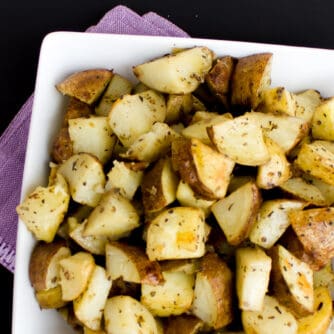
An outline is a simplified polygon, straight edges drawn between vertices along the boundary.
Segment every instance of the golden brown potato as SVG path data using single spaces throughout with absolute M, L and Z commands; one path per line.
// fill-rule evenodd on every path
M 305 120 L 309 123 L 310 123 L 314 114 L 316 107 L 321 103 L 322 99 L 320 94 L 317 90 L 309 89 L 296 94 L 294 94 L 294 96 L 296 103 L 296 116 Z
M 144 250 L 139 247 L 119 242 L 109 242 L 106 246 L 106 270 L 112 280 L 122 277 L 124 281 L 136 283 L 140 283 L 152 285 L 157 285 L 163 283 L 163 277 L 158 262 L 149 260 Z
M 68 121 L 71 119 L 79 118 L 88 117 L 92 114 L 93 114 L 93 110 L 92 106 L 91 106 L 86 103 L 79 100 L 75 98 L 69 98 L 69 101 L 66 107 L 65 112 L 63 123 L 63 127 L 69 126 L 68 125 Z
M 211 210 L 228 241 L 232 245 L 238 245 L 247 238 L 255 221 L 259 209 L 262 202 L 261 194 L 257 186 L 252 182 L 248 182 L 224 198 L 218 201 L 212 206 Z
M 70 137 L 68 129 L 68 127 L 64 127 L 62 128 L 61 128 L 58 134 L 57 134 L 53 143 L 51 154 L 53 160 L 57 163 L 61 163 L 70 158 L 73 154 L 73 144 Z
M 269 253 L 270 253 L 272 260 L 271 285 L 277 300 L 283 305 L 288 308 L 291 313 L 297 318 L 299 318 L 313 313 L 314 307 L 313 271 L 308 265 L 308 264 L 300 260 L 281 245 L 277 245 L 270 249 Z
M 62 293 L 61 286 L 57 285 L 56 287 L 45 290 L 36 291 L 35 296 L 39 305 L 40 309 L 58 309 L 65 306 L 68 303 L 62 299 Z
M 207 325 L 212 328 L 217 329 L 227 325 L 233 320 L 232 304 L 233 302 L 232 273 L 224 261 L 218 257 L 215 253 L 207 253 L 203 258 L 201 264 L 201 268 L 196 276 L 194 294 L 194 299 L 192 307 L 192 313 L 202 320 Z
M 312 122 L 312 135 L 314 139 L 320 139 L 324 140 L 333 141 L 334 139 L 334 117 L 333 119 L 334 111 L 334 97 L 323 100 L 316 108 L 313 115 Z
M 270 53 L 259 53 L 257 54 L 251 55 L 239 58 L 236 64 L 233 76 L 232 77 L 232 92 L 231 101 L 233 105 L 240 105 L 255 108 L 257 107 L 260 101 L 262 91 L 269 87 L 271 80 L 271 64 L 273 55 Z
M 59 276 L 58 263 L 61 259 L 71 256 L 71 251 L 67 246 L 65 240 L 58 240 L 51 243 L 40 242 L 36 244 L 34 248 L 30 258 L 29 269 L 29 277 L 31 284 L 36 291 L 41 291 L 50 289 L 56 287 L 59 283 Z
M 154 212 L 159 211 L 165 207 L 173 202 L 176 198 L 176 191 L 178 183 L 178 178 L 172 168 L 171 162 L 169 158 L 163 158 L 158 161 L 153 167 L 153 168 L 146 173 L 144 175 L 141 186 L 143 206 L 144 206 L 145 212 Z
M 334 217 L 334 208 L 330 207 L 326 208 L 319 208 L 304 210 L 295 210 L 290 212 L 289 217 L 292 227 L 303 245 L 305 251 L 313 257 L 318 262 L 320 266 L 324 266 L 334 255 L 334 225 L 333 221 Z
M 179 259 L 177 260 L 172 260 L 160 261 L 159 264 L 163 272 L 183 272 L 187 274 L 193 274 L 199 271 L 200 267 L 200 259 Z
M 72 74 L 56 85 L 56 87 L 62 94 L 70 96 L 88 104 L 93 104 L 100 96 L 110 81 L 113 75 L 112 71 L 105 69 L 91 69 L 87 70 L 81 71 Z
M 204 144 L 196 138 L 188 139 L 180 137 L 172 142 L 172 160 L 173 166 L 179 173 L 182 180 L 189 184 L 192 189 L 202 197 L 210 200 L 224 197 L 226 193 L 232 171 L 235 164 L 232 160 L 216 151 L 209 146 Z M 210 164 L 205 162 L 210 161 Z
M 203 327 L 203 321 L 196 317 L 192 315 L 188 315 L 184 314 L 185 315 L 175 316 L 169 317 L 167 323 L 164 334 L 180 334 L 178 333 L 187 334 L 195 334 L 200 332 L 200 331 Z
M 179 122 L 184 118 L 188 116 L 188 115 L 191 111 L 193 107 L 193 98 L 191 94 L 169 94 L 167 98 L 166 105 L 166 117 L 165 122 L 168 124 L 172 124 L 178 122 Z
M 237 60 L 230 56 L 225 56 L 218 59 L 217 60 L 214 65 L 211 69 L 209 73 L 206 75 L 205 80 L 212 94 L 218 98 L 227 109 L 230 103 L 229 99 L 231 78 L 233 73 L 236 61 Z

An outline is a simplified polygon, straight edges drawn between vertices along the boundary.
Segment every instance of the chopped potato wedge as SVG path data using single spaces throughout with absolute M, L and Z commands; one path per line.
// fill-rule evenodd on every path
M 63 163 L 58 169 L 59 173 L 63 175 L 69 185 L 70 192 L 73 200 L 79 203 L 94 207 L 98 204 L 104 189 L 105 183 L 105 176 L 101 162 L 95 157 L 86 153 L 80 153 L 74 155 Z
M 211 147 L 202 143 L 200 140 L 194 138 L 188 139 L 181 137 L 173 141 L 172 146 L 172 162 L 175 170 L 179 172 L 182 180 L 188 183 L 193 190 L 204 198 L 213 200 L 224 197 L 226 193 L 232 171 L 235 164 L 231 159 L 218 152 Z M 205 162 L 210 161 L 210 164 Z
M 196 275 L 194 294 L 194 300 L 192 306 L 192 313 L 202 320 L 205 324 L 211 328 L 217 329 L 227 325 L 233 320 L 232 307 L 233 299 L 232 294 L 232 272 L 223 260 L 218 257 L 215 253 L 208 253 L 202 258 L 200 271 Z
M 95 113 L 100 116 L 108 116 L 108 114 L 112 105 L 117 99 L 122 97 L 123 95 L 130 94 L 132 89 L 132 84 L 129 80 L 122 76 L 116 73 L 114 73 L 98 104 L 95 108 Z
M 325 198 L 319 189 L 315 186 L 307 182 L 301 177 L 292 177 L 285 182 L 280 185 L 280 187 L 282 190 L 298 199 L 304 200 L 305 202 L 319 206 L 323 206 L 327 204 L 327 202 Z
M 187 334 L 194 334 L 198 333 L 203 329 L 204 325 L 203 321 L 196 317 L 192 315 L 190 315 L 184 314 L 184 315 L 169 317 L 167 323 L 165 330 L 165 334 L 180 334 L 178 333 Z
M 56 285 L 58 286 L 45 290 L 40 290 L 35 293 L 36 298 L 41 309 L 58 309 L 65 306 L 68 303 L 62 299 L 62 291 L 60 285 Z
M 59 261 L 59 274 L 60 278 L 59 283 L 61 287 L 62 291 L 62 299 L 66 301 L 71 301 L 78 297 L 86 289 L 89 280 L 92 274 L 95 267 L 95 262 L 93 257 L 90 253 L 86 252 L 79 252 L 71 256 L 63 259 Z
M 324 140 L 333 141 L 334 139 L 334 98 L 328 98 L 320 103 L 315 109 L 312 120 L 312 135 L 314 139 L 320 139 Z
M 175 94 L 185 94 L 193 92 L 198 87 L 200 83 L 204 82 L 204 78 L 211 68 L 214 55 L 213 52 L 206 47 L 193 47 L 195 48 L 186 49 L 175 54 L 171 54 L 134 67 L 133 72 L 140 81 L 151 88 L 164 93 Z
M 226 197 L 218 201 L 212 206 L 211 210 L 228 241 L 232 245 L 238 245 L 248 237 L 262 201 L 260 192 L 256 185 L 252 182 L 248 182 Z
M 282 149 L 278 144 L 268 137 L 265 137 L 265 143 L 267 147 L 270 157 L 269 161 L 260 166 L 259 165 L 256 181 L 257 185 L 261 188 L 266 189 L 270 189 L 280 185 L 289 179 L 291 175 L 290 165 Z
M 120 295 L 108 299 L 104 308 L 104 313 L 105 325 L 107 333 L 123 334 L 136 333 L 142 333 L 159 334 L 158 326 L 157 322 L 151 313 L 147 309 L 145 306 L 135 299 L 129 296 Z
M 232 88 L 231 103 L 235 105 L 239 105 L 256 108 L 260 102 L 261 95 L 264 90 L 268 88 L 271 82 L 271 68 L 273 55 L 270 53 L 259 53 L 252 55 L 242 57 L 237 60 L 232 78 Z
M 153 315 L 158 316 L 165 317 L 173 315 L 179 315 L 189 310 L 192 304 L 194 293 L 193 287 L 194 283 L 194 275 L 190 275 L 183 272 L 163 272 L 163 282 L 158 285 L 153 285 L 145 283 L 141 285 L 141 296 L 140 301 Z
M 272 265 L 272 261 L 270 257 L 266 255 L 264 251 L 259 248 L 238 248 L 236 251 L 236 290 L 239 302 L 239 307 L 241 310 L 254 311 L 261 311 L 263 308 L 264 299 L 268 289 L 271 269 Z
M 166 155 L 170 150 L 171 144 L 174 139 L 178 137 L 178 134 L 171 128 L 167 124 L 159 122 L 155 122 L 150 131 L 145 133 L 137 138 L 130 146 L 125 152 L 120 154 L 121 157 L 130 160 L 140 161 L 153 162 Z
M 67 246 L 65 241 L 61 240 L 58 240 L 51 243 L 40 242 L 36 244 L 31 255 L 29 265 L 29 276 L 30 282 L 33 287 L 36 291 L 43 291 L 51 289 L 56 287 L 59 283 L 59 270 L 58 263 L 60 260 L 70 256 L 71 252 Z
M 190 113 L 193 107 L 193 98 L 191 94 L 169 94 L 167 98 L 166 105 L 166 117 L 165 122 L 168 124 L 172 124 L 178 122 L 179 122 Z
M 333 221 L 334 217 L 334 208 L 330 207 L 325 208 L 319 208 L 304 210 L 296 210 L 289 212 L 289 218 L 293 229 L 297 235 L 306 252 L 314 257 L 317 263 L 322 266 L 326 265 L 331 258 L 334 257 L 334 225 Z
M 316 108 L 321 102 L 321 96 L 319 92 L 315 90 L 310 89 L 293 95 L 296 101 L 296 116 L 305 120 L 309 123 L 310 123 L 313 117 Z
M 296 107 L 297 107 L 295 99 L 293 94 L 289 92 L 286 88 L 282 87 L 276 87 L 274 88 L 269 88 L 263 91 L 261 95 L 261 101 L 257 109 L 257 111 L 273 113 L 279 113 L 288 115 L 295 116 L 296 112 Z
M 109 242 L 106 246 L 106 270 L 112 280 L 122 277 L 124 281 L 136 283 L 141 283 L 149 285 L 157 285 L 163 283 L 163 277 L 158 262 L 150 261 L 144 251 L 140 247 L 118 242 Z
M 127 147 L 131 146 L 141 135 L 151 130 L 152 125 L 156 122 L 164 122 L 166 115 L 166 106 L 164 98 L 162 95 L 152 90 L 149 90 L 144 92 L 133 95 L 125 95 L 114 103 L 108 115 L 109 126 L 124 146 Z
M 313 272 L 307 263 L 303 262 L 293 255 L 281 245 L 276 245 L 269 251 L 272 259 L 272 264 L 271 283 L 276 297 L 280 303 L 288 308 L 294 315 L 297 318 L 308 315 L 314 311 L 314 300 L 313 277 Z
M 69 206 L 70 197 L 67 183 L 61 174 L 57 174 L 55 184 L 47 187 L 38 186 L 35 190 L 33 190 L 21 204 L 16 207 L 16 211 L 19 217 L 25 224 L 29 231 L 31 231 L 37 240 L 42 240 L 48 242 L 52 242 L 57 232 L 58 228 L 62 222 Z
M 290 224 L 288 214 L 291 210 L 298 209 L 302 209 L 306 203 L 302 201 L 285 199 L 276 199 L 272 200 L 268 200 L 263 202 L 259 210 L 256 220 L 253 225 L 251 230 L 249 236 L 250 241 L 266 249 L 270 249 L 283 234 Z
M 103 314 L 104 309 L 108 296 L 112 283 L 111 279 L 108 277 L 104 268 L 100 266 L 96 265 L 92 273 L 86 289 L 78 298 L 73 301 L 73 307 L 75 315 L 81 323 L 82 323 L 87 327 L 93 330 L 101 330 L 101 321 Z
M 106 191 L 113 189 L 118 189 L 121 195 L 125 197 L 131 201 L 142 181 L 144 173 L 144 169 L 147 167 L 147 163 L 126 162 L 114 160 L 113 162 L 113 166 L 110 170 L 107 175 L 107 182 L 105 186 Z
M 207 132 L 207 128 L 213 125 L 221 123 L 225 121 L 225 120 L 229 120 L 232 119 L 232 115 L 230 113 L 226 113 L 221 115 L 219 115 L 212 113 L 208 113 L 213 115 L 210 116 L 212 117 L 205 118 L 195 122 L 192 121 L 192 123 L 181 131 L 182 135 L 187 138 L 195 138 L 200 140 L 205 144 L 210 145 L 212 144 Z
M 116 191 L 111 190 L 111 191 L 104 193 L 99 203 L 89 216 L 84 233 L 85 236 L 105 236 L 112 240 L 116 240 L 127 235 L 130 231 L 139 226 L 139 216 L 136 210 L 130 201 L 121 195 Z
M 73 148 L 73 154 L 75 154 L 83 152 L 92 154 L 98 158 L 102 163 L 106 163 L 110 159 L 116 140 L 116 136 L 112 132 L 108 124 L 107 117 L 96 117 L 71 119 L 68 121 L 69 125 L 69 133 Z
M 264 164 L 271 158 L 267 147 L 264 141 L 263 134 L 260 123 L 256 119 L 245 116 L 240 116 L 233 119 L 218 123 L 208 128 L 208 133 L 211 140 L 219 152 L 220 152 L 226 155 L 237 163 L 243 165 L 252 166 L 256 166 Z
M 177 260 L 172 260 L 160 261 L 159 264 L 163 272 L 182 272 L 188 274 L 193 274 L 199 271 L 200 267 L 200 259 L 179 259 Z
M 149 225 L 147 231 L 147 245 L 146 252 L 150 260 L 161 260 L 176 259 L 197 258 L 203 256 L 205 251 L 205 229 L 204 214 L 202 210 L 200 209 L 189 207 L 175 207 L 170 209 L 166 209 L 155 218 Z
M 144 175 L 141 186 L 142 196 L 142 200 L 145 212 L 156 212 L 161 210 L 173 202 L 176 198 L 176 191 L 178 183 L 178 178 L 172 168 L 171 162 L 169 158 L 163 158 L 158 161 L 153 167 L 153 168 L 146 173 Z
M 320 191 L 325 199 L 327 205 L 331 205 L 334 204 L 334 185 L 329 184 L 310 175 L 306 174 L 304 174 L 303 177 L 307 182 L 313 185 L 320 190 Z
M 307 122 L 303 119 L 286 115 L 276 115 L 268 113 L 256 112 L 249 112 L 244 115 L 244 117 L 248 117 L 249 121 L 258 122 L 264 134 L 278 144 L 282 148 L 284 152 L 288 152 L 292 150 L 299 142 L 303 138 L 307 135 L 309 127 Z
M 101 95 L 113 76 L 113 72 L 109 70 L 105 69 L 89 69 L 72 74 L 55 86 L 62 94 L 77 98 L 79 100 L 88 104 L 94 103 Z
M 292 334 L 296 334 L 298 329 L 298 324 L 294 316 L 283 306 L 273 297 L 266 295 L 264 301 L 263 309 L 259 311 L 242 311 L 242 323 L 246 333 L 267 334 L 277 333 Z
M 323 287 L 315 288 L 314 297 L 314 308 L 315 312 L 308 316 L 302 318 L 298 320 L 298 334 L 325 334 L 331 332 L 327 332 L 329 326 L 331 321 L 333 309 L 332 302 L 328 289 Z

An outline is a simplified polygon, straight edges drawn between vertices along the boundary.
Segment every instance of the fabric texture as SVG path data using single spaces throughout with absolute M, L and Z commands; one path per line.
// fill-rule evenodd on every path
M 22 107 L 0 138 L 0 263 L 9 270 L 13 272 L 15 268 L 15 252 L 17 228 L 17 215 L 15 209 L 20 200 L 21 185 L 30 119 L 33 102 L 33 94 Z M 153 12 L 150 12 L 142 16 L 124 6 L 117 6 L 106 13 L 97 25 L 92 26 L 87 29 L 87 32 L 144 35 L 174 36 L 179 37 L 188 37 L 188 34 L 169 21 Z

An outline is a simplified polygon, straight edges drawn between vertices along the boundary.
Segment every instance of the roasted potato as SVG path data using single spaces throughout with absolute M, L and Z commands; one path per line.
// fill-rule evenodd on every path
M 167 124 L 171 124 L 179 122 L 184 118 L 188 116 L 188 114 L 192 111 L 193 107 L 193 96 L 190 94 L 169 94 L 167 98 L 166 105 L 166 117 L 165 121 Z
M 196 317 L 192 315 L 188 315 L 184 314 L 186 315 L 175 316 L 173 317 L 169 317 L 167 323 L 165 330 L 165 334 L 177 334 L 181 332 L 181 333 L 186 334 L 195 334 L 200 332 L 203 328 L 203 321 Z
M 316 107 L 320 104 L 322 99 L 320 94 L 319 92 L 315 90 L 310 89 L 296 94 L 294 94 L 294 96 L 296 103 L 296 116 L 305 120 L 309 123 L 311 123 L 315 110 Z
M 61 287 L 62 286 L 58 285 L 57 286 L 46 290 L 42 290 L 36 291 L 35 296 L 41 309 L 58 309 L 64 307 L 67 303 L 67 301 L 64 301 L 62 297 L 62 292 Z
M 328 98 L 321 102 L 315 109 L 313 116 L 311 125 L 312 127 L 312 135 L 314 139 L 318 139 L 332 141 L 334 140 L 334 98 Z

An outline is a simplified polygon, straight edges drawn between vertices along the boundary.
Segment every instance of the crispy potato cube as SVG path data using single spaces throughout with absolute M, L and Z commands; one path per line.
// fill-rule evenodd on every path
M 134 67 L 133 72 L 140 81 L 151 88 L 164 93 L 175 94 L 185 94 L 193 92 L 198 87 L 200 83 L 204 82 L 204 78 L 211 68 L 214 55 L 212 51 L 205 47 L 193 47 L 195 48 L 186 49 L 175 54 L 171 54 Z
M 254 311 L 261 311 L 263 307 L 264 299 L 268 289 L 271 267 L 272 269 L 272 261 L 270 257 L 266 255 L 264 251 L 259 248 L 238 248 L 236 251 L 236 290 L 239 302 L 239 307 L 241 310 Z
M 256 220 L 253 225 L 251 230 L 249 236 L 250 241 L 266 249 L 270 249 L 283 234 L 290 224 L 290 221 L 288 217 L 288 213 L 292 210 L 297 209 L 302 209 L 306 203 L 302 201 L 286 199 L 275 199 L 269 200 L 263 202 L 259 210 Z
M 41 309 L 58 309 L 65 306 L 68 303 L 62 299 L 62 292 L 61 288 L 58 284 L 57 286 L 46 290 L 40 290 L 35 293 L 35 296 Z
M 75 154 L 83 152 L 92 154 L 98 158 L 102 163 L 106 163 L 111 157 L 116 140 L 116 136 L 112 132 L 108 124 L 107 117 L 102 117 L 94 116 L 96 117 L 69 119 L 69 133 L 73 148 L 73 153 Z
M 217 329 L 227 325 L 231 322 L 233 317 L 232 310 L 232 304 L 233 300 L 232 293 L 232 273 L 224 261 L 218 257 L 215 253 L 207 253 L 203 258 L 201 264 L 201 268 L 196 276 L 194 292 L 194 299 L 192 307 L 192 313 L 202 320 L 207 325 L 211 328 Z
M 251 55 L 239 58 L 236 64 L 232 78 L 232 88 L 231 103 L 234 105 L 240 105 L 255 108 L 258 106 L 263 91 L 268 88 L 271 82 L 271 68 L 273 55 L 270 53 L 259 53 L 257 54 Z
M 116 296 L 108 299 L 105 305 L 104 312 L 105 326 L 107 333 L 127 334 L 132 333 L 142 333 L 159 334 L 159 331 L 157 322 L 151 313 L 147 309 L 147 308 L 138 301 L 132 297 L 123 295 L 124 296 Z
M 37 240 L 42 240 L 48 242 L 53 241 L 59 226 L 62 222 L 67 211 L 70 199 L 68 186 L 64 178 L 61 174 L 57 174 L 56 181 L 54 185 L 46 187 L 39 186 L 29 194 L 23 202 L 16 207 L 16 211 L 19 217 L 25 224 L 29 231 L 31 231 Z
M 202 143 L 200 140 L 194 138 L 188 139 L 181 137 L 173 141 L 172 146 L 172 161 L 174 169 L 178 171 L 182 180 L 189 184 L 189 185 L 193 190 L 204 198 L 212 200 L 224 197 L 226 193 L 232 171 L 235 164 L 231 159 L 218 152 L 211 147 Z M 210 164 L 206 163 L 210 160 Z
M 313 271 L 308 265 L 308 264 L 300 260 L 281 245 L 276 245 L 269 251 L 272 259 L 272 264 L 271 281 L 273 290 L 278 301 L 292 312 L 296 318 L 308 315 L 314 311 L 313 307 L 314 301 L 313 276 Z
M 59 274 L 60 278 L 59 283 L 61 287 L 62 291 L 62 299 L 66 301 L 70 301 L 75 299 L 86 289 L 89 280 L 92 274 L 95 267 L 95 262 L 93 257 L 90 253 L 86 252 L 79 252 L 71 256 L 63 259 L 59 261 Z
M 191 315 L 183 314 L 185 315 L 176 316 L 172 316 L 168 318 L 167 324 L 165 330 L 165 334 L 180 334 L 178 333 L 187 334 L 194 334 L 198 333 L 203 329 L 204 325 L 203 321 L 195 316 Z
M 261 95 L 261 101 L 256 111 L 271 113 L 285 114 L 291 116 L 295 116 L 296 112 L 296 107 L 297 107 L 295 99 L 293 94 L 289 92 L 286 88 L 282 87 L 277 87 L 273 88 L 269 88 L 263 91 Z
M 223 231 L 228 241 L 231 245 L 238 245 L 248 237 L 254 222 L 262 201 L 260 192 L 256 185 L 252 182 L 248 182 L 226 197 L 218 201 L 212 205 L 211 210 L 219 225 Z
M 118 189 L 121 195 L 125 197 L 131 201 L 141 183 L 144 174 L 144 170 L 147 166 L 147 163 L 126 162 L 114 160 L 113 162 L 113 166 L 110 170 L 107 175 L 107 182 L 105 186 L 106 191 L 113 189 Z
M 194 283 L 194 275 L 186 274 L 182 272 L 163 272 L 163 282 L 158 285 L 142 284 L 141 289 L 141 303 L 155 316 L 167 317 L 173 315 L 179 315 L 189 310 L 192 304 L 194 293 L 193 287 Z
M 286 115 L 276 115 L 268 113 L 256 112 L 249 112 L 243 115 L 250 121 L 255 122 L 259 124 L 265 136 L 268 137 L 278 144 L 282 148 L 284 152 L 288 152 L 292 150 L 300 141 L 303 138 L 307 135 L 309 127 L 307 122 L 303 119 Z
M 214 65 L 206 76 L 205 81 L 209 88 L 212 94 L 218 98 L 227 109 L 229 106 L 229 96 L 230 92 L 231 80 L 235 65 L 236 60 L 230 56 L 225 56 L 218 59 L 217 60 Z
M 166 124 L 160 122 L 156 122 L 152 127 L 150 131 L 143 134 L 136 139 L 129 147 L 125 152 L 120 154 L 121 157 L 126 159 L 140 161 L 153 162 L 166 155 L 170 150 L 171 144 L 173 140 L 179 136 L 175 131 Z
M 110 81 L 113 75 L 112 71 L 105 69 L 90 69 L 88 70 L 81 71 L 72 74 L 56 85 L 56 89 L 64 95 L 68 95 L 88 104 L 94 103 L 100 96 L 103 92 Z
M 85 236 L 105 236 L 112 240 L 116 240 L 127 235 L 130 231 L 139 226 L 139 216 L 135 208 L 130 201 L 121 195 L 116 191 L 111 190 L 111 191 L 104 193 L 99 203 L 89 216 L 84 233 Z
M 207 113 L 212 117 L 208 117 L 195 122 L 192 121 L 191 124 L 182 130 L 182 135 L 187 138 L 196 138 L 200 140 L 205 144 L 210 145 L 212 144 L 207 132 L 207 128 L 213 125 L 232 119 L 232 115 L 229 113 L 227 113 L 220 115 L 213 113 Z
M 86 103 L 79 100 L 75 98 L 69 98 L 68 104 L 66 105 L 64 118 L 63 123 L 63 127 L 67 127 L 68 125 L 68 121 L 71 119 L 78 118 L 82 118 L 91 116 L 93 113 L 93 107 Z
M 122 97 L 123 95 L 130 94 L 132 89 L 132 84 L 129 80 L 122 76 L 116 73 L 114 73 L 98 104 L 95 108 L 95 113 L 99 116 L 108 116 L 108 114 L 112 105 L 117 99 Z
M 314 308 L 315 312 L 312 314 L 302 318 L 298 320 L 298 334 L 326 334 L 331 322 L 333 309 L 331 296 L 330 295 L 329 290 L 323 287 L 315 288 L 314 297 Z
M 242 311 L 242 322 L 244 329 L 246 333 L 267 334 L 277 333 L 292 334 L 296 334 L 298 330 L 298 324 L 294 316 L 283 306 L 273 297 L 266 295 L 264 301 L 263 309 L 259 311 Z
M 112 280 L 122 277 L 124 281 L 136 283 L 141 283 L 151 285 L 156 285 L 160 284 L 164 281 L 158 262 L 149 260 L 144 250 L 137 246 L 135 246 L 115 241 L 107 243 L 106 248 L 106 270 Z
M 208 216 L 211 212 L 211 207 L 215 202 L 215 200 L 209 200 L 202 198 L 192 190 L 192 188 L 185 182 L 181 180 L 178 185 L 176 193 L 176 198 L 179 203 L 183 206 L 197 207 L 203 210 L 206 216 Z
M 29 276 L 30 282 L 33 287 L 36 291 L 45 291 L 54 288 L 58 285 L 59 281 L 59 268 L 58 264 L 61 259 L 71 256 L 71 251 L 67 246 L 65 240 L 58 240 L 51 243 L 40 242 L 36 244 L 30 257 L 29 268 Z
M 305 250 L 309 254 L 314 257 L 317 262 L 323 266 L 334 256 L 334 208 L 330 207 L 325 208 L 319 208 L 304 210 L 296 210 L 289 212 L 289 218 L 293 229 L 297 235 Z
M 207 129 L 208 133 L 211 140 L 217 150 L 239 164 L 250 166 L 256 166 L 264 164 L 271 158 L 267 147 L 264 141 L 262 129 L 258 121 L 245 115 L 210 126 Z
M 269 161 L 258 167 L 256 182 L 259 187 L 263 189 L 270 189 L 280 185 L 289 179 L 291 175 L 290 165 L 284 152 L 282 148 L 278 144 L 268 137 L 265 137 L 265 143 L 267 147 L 270 157 Z
M 153 167 L 153 168 L 146 173 L 144 175 L 141 186 L 143 206 L 144 206 L 145 212 L 155 212 L 159 211 L 164 208 L 168 205 L 172 203 L 176 198 L 176 191 L 178 183 L 178 178 L 172 168 L 171 162 L 169 158 L 163 158 L 158 161 Z
M 108 114 L 108 121 L 110 127 L 124 146 L 129 147 L 143 134 L 151 130 L 152 126 L 155 122 L 164 122 L 166 115 L 166 106 L 164 98 L 162 95 L 152 90 L 149 90 L 144 92 L 133 95 L 125 95 L 114 103 Z
M 111 279 L 108 277 L 104 268 L 100 266 L 96 265 L 92 273 L 86 289 L 78 298 L 73 301 L 73 307 L 75 315 L 85 326 L 93 330 L 101 330 L 101 320 L 103 315 L 104 309 L 108 296 L 112 283 Z
M 315 109 L 312 120 L 312 135 L 314 139 L 320 139 L 324 140 L 333 141 L 334 139 L 334 97 L 325 100 L 320 103 Z
M 146 252 L 150 260 L 159 260 L 178 259 L 197 258 L 203 256 L 205 251 L 205 229 L 204 214 L 202 210 L 200 209 L 189 207 L 174 207 L 174 208 L 163 210 L 149 225 L 147 231 L 147 243 Z
M 319 92 L 315 90 L 310 89 L 296 94 L 294 94 L 294 96 L 296 103 L 296 116 L 305 120 L 309 123 L 310 123 L 313 117 L 316 107 L 320 104 L 322 99 L 320 94 Z
M 80 153 L 74 155 L 59 166 L 58 172 L 63 175 L 69 185 L 70 192 L 73 200 L 78 203 L 94 207 L 98 204 L 104 189 L 105 183 L 105 176 L 101 162 L 95 157 L 87 153 Z
M 285 182 L 280 184 L 280 188 L 287 193 L 298 199 L 303 200 L 307 203 L 312 204 L 319 206 L 323 206 L 327 204 L 327 202 L 325 198 L 319 189 L 315 186 L 307 182 L 301 177 L 292 177 Z

